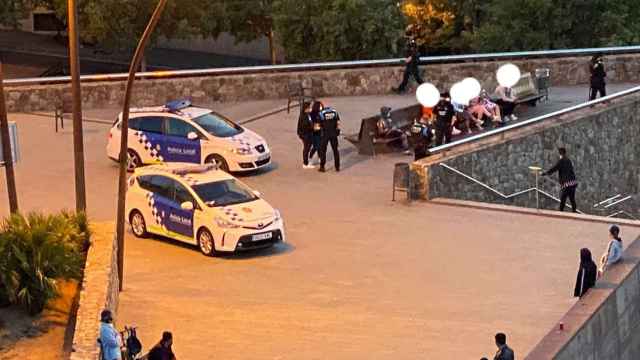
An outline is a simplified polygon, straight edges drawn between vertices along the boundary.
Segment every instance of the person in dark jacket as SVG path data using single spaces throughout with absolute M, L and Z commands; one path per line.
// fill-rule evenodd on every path
M 590 62 L 590 87 L 589 100 L 593 100 L 596 99 L 598 92 L 602 98 L 603 97 L 606 96 L 606 81 L 605 83 L 606 73 L 604 63 L 601 55 L 595 55 Z
M 175 360 L 176 358 L 172 350 L 172 336 L 171 332 L 166 331 L 162 333 L 162 338 L 159 343 L 152 348 L 148 355 L 147 360 Z
M 515 356 L 513 350 L 507 346 L 506 341 L 506 335 L 503 333 L 497 333 L 495 336 L 495 342 L 498 350 L 495 355 L 494 360 L 514 360 Z
M 428 149 L 431 144 L 433 137 L 432 127 L 430 125 L 427 117 L 423 116 L 417 122 L 416 120 L 410 129 L 411 138 L 414 150 L 414 159 L 415 161 L 419 160 L 428 156 Z
M 576 281 L 574 292 L 574 296 L 581 298 L 588 290 L 594 286 L 596 281 L 597 275 L 597 267 L 595 263 L 592 259 L 592 256 L 590 250 L 586 248 L 582 248 L 580 251 L 580 265 Z
M 297 134 L 303 143 L 302 158 L 303 156 L 303 169 L 311 169 L 315 167 L 309 164 L 309 155 L 312 148 L 313 142 L 313 122 L 311 116 L 311 103 L 305 102 L 303 106 L 303 110 L 299 118 L 297 128 Z
M 338 112 L 330 107 L 324 109 L 320 112 L 322 135 L 319 154 L 320 158 L 320 165 L 319 172 L 325 172 L 326 154 L 329 143 L 333 151 L 335 171 L 340 172 L 340 156 L 338 146 L 338 137 L 340 134 L 340 118 Z
M 317 152 L 319 157 L 320 152 L 322 135 L 322 126 L 321 124 L 322 120 L 320 114 L 324 107 L 321 101 L 314 101 L 312 105 L 312 109 L 310 115 L 312 122 L 312 146 L 309 155 L 310 161 Z
M 441 96 L 440 100 L 433 109 L 433 111 L 435 118 L 435 138 L 436 146 L 439 146 L 443 144 L 450 143 L 452 139 L 452 133 L 453 129 L 452 127 L 455 110 L 450 100 L 449 93 L 445 92 Z
M 570 159 L 567 158 L 565 148 L 559 148 L 558 150 L 560 157 L 559 161 L 551 169 L 541 174 L 544 176 L 550 175 L 556 172 L 559 172 L 559 181 L 561 189 L 560 194 L 560 211 L 564 211 L 567 198 L 570 200 L 573 212 L 576 213 L 577 209 L 575 197 L 575 193 L 578 183 L 574 171 L 573 165 Z
M 407 56 L 405 60 L 405 69 L 402 82 L 397 88 L 393 88 L 393 91 L 397 93 L 402 93 L 405 91 L 409 81 L 413 76 L 418 84 L 422 84 L 423 81 L 420 75 L 419 66 L 419 53 L 417 45 L 415 40 L 411 40 L 408 45 L 407 52 Z

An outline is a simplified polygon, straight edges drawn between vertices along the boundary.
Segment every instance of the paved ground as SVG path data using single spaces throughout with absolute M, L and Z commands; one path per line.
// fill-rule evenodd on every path
M 289 243 L 265 252 L 222 258 L 204 258 L 195 249 L 162 240 L 139 240 L 127 237 L 125 290 L 122 294 L 118 324 L 136 324 L 145 347 L 154 344 L 165 328 L 174 331 L 177 356 L 190 359 L 350 359 L 479 358 L 493 353 L 492 335 L 497 331 L 506 331 L 520 358 L 524 356 L 570 306 L 579 248 L 587 246 L 600 255 L 606 244 L 606 225 L 417 203 L 391 202 L 391 175 L 394 162 L 409 160 L 403 155 L 360 157 L 346 141 L 342 141 L 343 172 L 322 174 L 301 169 L 294 115 L 278 114 L 249 125 L 268 139 L 276 162 L 271 170 L 243 178 L 284 214 Z M 19 124 L 24 161 L 17 167 L 22 209 L 50 211 L 73 206 L 72 147 L 70 129 L 54 135 L 52 119 L 25 114 L 12 116 Z M 94 220 L 113 219 L 115 204 L 116 166 L 105 158 L 106 126 L 86 123 L 85 134 L 89 213 Z M 381 105 L 400 106 L 414 102 L 411 96 L 328 99 L 342 113 L 348 133 L 356 131 L 361 117 L 374 113 Z M 266 102 L 217 106 L 222 111 L 239 119 L 282 103 Z M 117 110 L 85 111 L 88 116 L 113 119 Z M 623 228 L 623 238 L 628 241 L 639 236 L 639 231 Z M 6 190 L 1 182 L 0 194 Z

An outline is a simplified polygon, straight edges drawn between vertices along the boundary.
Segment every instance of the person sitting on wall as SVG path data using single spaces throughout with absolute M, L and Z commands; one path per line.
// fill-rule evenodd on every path
M 409 152 L 408 148 L 409 148 L 407 136 L 403 130 L 395 126 L 392 120 L 391 115 L 391 108 L 385 106 L 380 109 L 380 113 L 379 118 L 376 124 L 376 137 L 382 139 L 392 139 L 397 138 L 401 140 L 401 144 L 402 148 L 405 152 Z
M 511 120 L 515 121 L 518 118 L 513 114 L 516 106 L 516 98 L 512 96 L 512 89 L 501 85 L 497 85 L 499 86 L 495 90 L 495 94 L 499 97 L 496 102 L 500 107 L 503 118 L 502 117 L 503 122 L 507 122 Z

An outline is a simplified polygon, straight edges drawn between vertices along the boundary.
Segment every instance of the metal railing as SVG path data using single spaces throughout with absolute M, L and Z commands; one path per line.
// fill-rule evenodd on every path
M 189 70 L 168 70 L 136 73 L 136 78 L 156 79 L 163 78 L 209 76 L 239 74 L 274 73 L 301 71 L 326 70 L 368 67 L 395 66 L 403 64 L 403 58 L 353 61 L 328 62 L 303 64 L 272 65 L 264 66 L 252 66 L 225 68 L 216 68 Z M 596 54 L 606 54 L 610 55 L 636 53 L 640 53 L 640 46 L 625 46 L 617 47 L 570 49 L 534 51 L 512 52 L 421 57 L 419 61 L 423 64 L 464 62 L 469 61 L 505 60 L 521 58 L 585 56 Z M 62 84 L 70 82 L 70 77 L 65 76 L 58 77 L 13 79 L 4 81 L 7 86 L 17 86 L 41 84 Z M 81 77 L 81 81 L 85 82 L 106 81 L 124 81 L 128 75 L 124 73 L 87 75 Z
M 541 122 L 548 119 L 573 112 L 615 99 L 639 92 L 640 92 L 640 86 L 638 86 L 590 101 L 576 105 L 540 116 L 509 125 L 471 136 L 443 145 L 434 147 L 429 149 L 431 154 L 433 154 L 447 150 L 460 145 L 483 139 L 515 129 Z
M 593 208 L 598 211 L 603 212 L 607 211 L 617 205 L 623 204 L 634 197 L 630 195 L 624 196 L 622 194 L 618 194 L 614 196 L 597 203 L 593 205 Z M 621 209 L 622 210 L 614 210 L 614 212 L 610 214 L 604 216 L 613 218 L 619 215 L 626 215 L 635 220 L 638 220 L 638 218 L 632 214 L 625 210 Z

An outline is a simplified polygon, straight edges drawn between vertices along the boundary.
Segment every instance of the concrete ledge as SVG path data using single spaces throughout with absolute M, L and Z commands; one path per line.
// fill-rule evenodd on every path
M 528 355 L 525 360 L 544 360 L 555 359 L 559 360 L 582 359 L 616 359 L 631 360 L 640 358 L 640 277 L 640 239 L 636 239 L 624 252 L 622 262 L 611 267 L 589 292 L 572 307 Z M 559 323 L 564 323 L 564 330 L 559 330 Z
M 78 308 L 76 324 L 73 339 L 72 352 L 69 360 L 98 360 L 99 350 L 96 341 L 99 336 L 100 312 L 106 308 L 112 310 L 115 316 L 118 304 L 118 294 L 117 247 L 114 235 L 114 225 L 110 223 L 91 224 L 92 235 L 90 248 L 87 255 Z
M 525 208 L 516 206 L 503 205 L 463 200 L 440 198 L 436 198 L 428 202 L 440 205 L 465 207 L 485 210 L 506 212 L 526 215 L 530 215 L 581 221 L 610 224 L 614 223 L 625 226 L 640 227 L 640 221 L 605 217 L 583 214 L 577 214 L 570 212 L 564 212 L 549 210 Z

